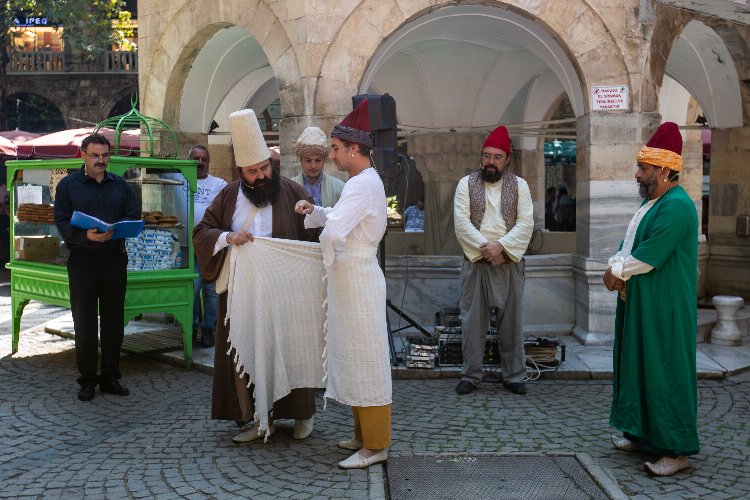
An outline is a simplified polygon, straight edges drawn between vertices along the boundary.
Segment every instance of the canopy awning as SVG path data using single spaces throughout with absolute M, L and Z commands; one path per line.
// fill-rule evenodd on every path
M 42 134 L 31 132 L 15 129 L 16 130 L 0 131 L 0 136 L 10 140 L 17 145 L 21 144 L 27 141 L 38 137 L 42 135 Z
M 73 158 L 80 157 L 80 147 L 84 138 L 91 135 L 93 128 L 81 128 L 77 129 L 70 129 L 41 136 L 18 145 L 18 158 L 45 158 L 49 159 L 62 158 Z M 140 150 L 140 132 L 136 130 L 129 130 L 122 133 L 120 141 L 120 155 L 126 155 Z M 114 130 L 106 128 L 99 129 L 99 133 L 107 137 L 114 147 Z
M 0 155 L 11 156 L 15 157 L 17 154 L 17 148 L 15 144 L 11 141 L 3 137 L 0 137 Z

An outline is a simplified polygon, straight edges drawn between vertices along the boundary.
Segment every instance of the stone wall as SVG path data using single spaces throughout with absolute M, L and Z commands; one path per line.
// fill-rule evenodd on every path
M 388 299 L 408 316 L 424 327 L 434 326 L 435 313 L 445 308 L 459 308 L 460 294 L 460 271 L 463 259 L 455 256 L 432 257 L 416 256 L 387 256 L 385 270 Z M 528 256 L 525 260 L 525 284 L 523 300 L 523 318 L 524 330 L 527 334 L 548 335 L 570 335 L 575 323 L 575 290 L 574 271 L 570 254 Z M 389 310 L 389 318 L 394 329 L 407 324 L 402 317 Z M 610 292 L 606 299 L 614 301 Z
M 555 0 L 252 0 L 246 1 L 142 0 L 139 5 L 140 86 L 144 113 L 178 124 L 182 88 L 193 61 L 207 40 L 225 26 L 242 26 L 262 47 L 278 81 L 282 114 L 280 142 L 285 173 L 293 173 L 296 163 L 291 146 L 305 126 L 315 125 L 329 131 L 351 108 L 350 96 L 360 93 L 365 73 L 394 32 L 425 15 L 447 6 L 482 5 L 513 13 L 551 35 L 574 67 L 571 86 L 584 97 L 574 107 L 577 120 L 577 234 L 569 279 L 574 282 L 569 313 L 575 320 L 574 334 L 588 342 L 611 341 L 614 303 L 600 281 L 608 257 L 615 251 L 638 204 L 634 157 L 660 122 L 658 95 L 668 56 L 675 40 L 691 19 L 700 18 L 719 33 L 734 57 L 740 81 L 750 81 L 749 30 L 647 0 L 572 0 L 566 3 Z M 706 287 L 710 290 L 746 291 L 750 278 L 742 264 L 750 245 L 733 235 L 736 215 L 750 211 L 750 174 L 741 166 L 750 140 L 747 127 L 715 132 L 712 168 L 712 199 Z M 409 153 L 413 155 L 425 182 L 426 206 L 425 254 L 452 255 L 461 254 L 452 229 L 452 198 L 457 180 L 476 167 L 476 157 L 485 133 L 473 132 L 423 134 L 408 138 Z M 514 168 L 530 182 L 538 223 L 544 199 L 541 150 L 530 149 L 514 154 Z M 628 85 L 629 110 L 607 112 L 591 111 L 589 99 L 591 85 Z M 684 184 L 699 207 L 700 201 L 700 148 L 691 132 L 686 136 Z M 231 174 L 231 150 L 227 141 L 210 144 L 215 172 Z M 741 86 L 743 117 L 750 117 L 750 86 Z
M 51 102 L 60 110 L 67 128 L 79 128 L 91 126 L 107 118 L 114 105 L 123 98 L 128 98 L 138 91 L 138 75 L 118 73 L 87 73 L 83 74 L 55 73 L 53 74 L 14 74 L 8 75 L 9 86 L 7 94 L 24 93 L 38 94 Z
M 748 175 L 748 155 L 750 155 L 750 127 L 712 131 L 711 177 L 709 211 L 709 229 L 708 242 L 710 250 L 708 265 L 708 295 L 724 294 L 738 295 L 750 300 L 750 238 L 737 236 L 736 231 L 737 215 L 750 215 L 750 175 Z

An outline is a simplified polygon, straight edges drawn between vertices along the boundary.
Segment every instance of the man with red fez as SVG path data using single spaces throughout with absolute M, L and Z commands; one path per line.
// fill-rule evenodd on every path
M 660 126 L 647 144 L 638 152 L 635 178 L 644 201 L 630 222 L 619 250 L 609 261 L 609 267 L 604 275 L 604 283 L 610 291 L 618 290 L 613 361 L 613 397 L 609 424 L 623 432 L 623 436 L 611 436 L 613 446 L 624 451 L 642 450 L 660 457 L 658 461 L 645 463 L 645 470 L 653 475 L 667 476 L 689 467 L 687 456 L 698 452 L 697 417 L 696 333 L 697 325 L 697 252 L 698 218 L 694 203 L 677 181 L 682 168 L 682 140 L 677 124 L 666 122 Z
M 227 253 L 228 246 L 239 246 L 253 241 L 255 237 L 269 237 L 293 240 L 315 241 L 319 231 L 304 229 L 304 218 L 294 211 L 295 204 L 301 197 L 306 198 L 307 194 L 301 186 L 281 176 L 277 169 L 271 167 L 271 153 L 265 142 L 253 110 L 247 109 L 230 114 L 230 126 L 239 180 L 229 184 L 218 193 L 193 232 L 193 240 L 196 256 L 205 281 L 210 282 L 216 281 Z M 247 389 L 248 381 L 237 373 L 237 367 L 229 353 L 230 322 L 224 322 L 227 312 L 227 290 L 219 294 L 218 318 L 216 332 L 211 415 L 213 419 L 234 421 L 240 426 L 252 421 L 255 413 L 252 391 Z M 315 389 L 293 389 L 290 394 L 273 403 L 272 419 L 295 419 L 293 437 L 300 440 L 308 437 L 313 429 L 313 416 L 315 412 Z M 233 437 L 233 441 L 240 443 L 249 442 L 273 433 L 276 429 L 272 424 L 267 430 L 261 429 L 259 418 L 252 426 Z
M 347 172 L 349 176 L 338 201 L 333 207 L 325 208 L 301 199 L 297 204 L 297 212 L 306 214 L 305 227 L 324 227 L 320 239 L 323 261 L 327 271 L 328 325 L 326 341 L 327 359 L 326 397 L 353 407 L 354 438 L 338 442 L 339 447 L 356 452 L 338 464 L 342 469 L 363 468 L 387 460 L 387 450 L 391 442 L 391 375 L 387 337 L 386 312 L 386 286 L 383 273 L 377 262 L 377 249 L 387 227 L 386 198 L 383 184 L 371 161 L 370 153 L 373 143 L 369 122 L 368 104 L 365 100 L 332 131 L 330 158 L 339 170 Z
M 462 343 L 464 366 L 461 380 L 455 389 L 458 394 L 469 394 L 481 383 L 485 340 L 490 318 L 490 308 L 497 308 L 499 353 L 504 387 L 515 394 L 525 394 L 525 354 L 522 339 L 522 300 L 525 278 L 525 264 L 523 257 L 529 244 L 533 230 L 533 206 L 529 188 L 525 180 L 508 171 L 511 148 L 507 128 L 499 125 L 483 143 L 479 170 L 464 177 L 458 182 L 454 202 L 454 220 L 456 236 L 464 252 L 464 261 L 461 271 L 462 294 L 460 303 L 463 336 Z

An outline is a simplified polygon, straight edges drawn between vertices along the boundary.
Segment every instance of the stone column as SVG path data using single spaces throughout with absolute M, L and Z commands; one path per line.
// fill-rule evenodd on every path
M 624 236 L 627 225 L 638 207 L 640 199 L 634 178 L 636 166 L 635 159 L 638 150 L 648 139 L 659 123 L 659 115 L 654 113 L 595 113 L 579 117 L 577 124 L 578 145 L 577 158 L 577 253 L 573 260 L 574 274 L 576 282 L 576 325 L 573 330 L 574 336 L 586 344 L 607 344 L 613 341 L 614 329 L 615 295 L 604 288 L 602 276 L 607 266 L 607 260 L 617 249 Z
M 737 215 L 750 215 L 750 171 L 747 167 L 747 159 L 750 154 L 750 127 L 740 127 L 729 129 L 712 129 L 710 194 L 709 203 L 708 242 L 710 249 L 710 255 L 708 261 L 708 295 L 736 295 L 750 300 L 750 238 L 738 236 L 736 232 Z
M 455 236 L 453 217 L 453 200 L 457 183 L 465 175 L 479 167 L 479 155 L 486 133 L 433 133 L 431 134 L 413 134 L 407 138 L 408 151 L 415 159 L 417 169 L 421 172 L 424 184 L 425 196 L 425 255 L 461 255 L 462 251 Z
M 683 171 L 680 176 L 680 184 L 686 191 L 695 204 L 699 223 L 698 236 L 698 284 L 697 295 L 699 299 L 706 296 L 708 248 L 705 237 L 702 233 L 702 225 L 701 221 L 702 215 L 703 155 L 703 148 L 700 136 L 700 130 L 684 130 L 683 135 L 683 148 L 682 152 L 683 162 Z

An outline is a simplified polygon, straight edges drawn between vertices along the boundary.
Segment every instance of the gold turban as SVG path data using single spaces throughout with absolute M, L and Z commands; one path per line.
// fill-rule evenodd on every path
M 645 146 L 643 146 L 637 155 L 636 161 L 639 163 L 645 163 L 659 167 L 664 167 L 680 173 L 683 167 L 682 156 L 670 150 Z

